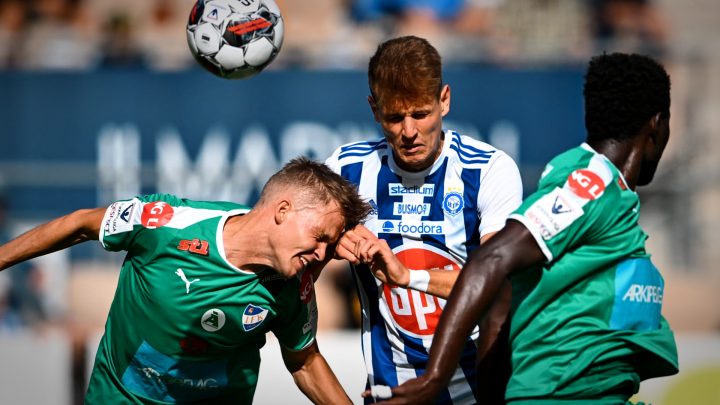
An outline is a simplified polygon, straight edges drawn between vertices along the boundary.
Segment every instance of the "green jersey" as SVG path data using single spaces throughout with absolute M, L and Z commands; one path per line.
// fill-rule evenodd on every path
M 102 223 L 100 241 L 106 250 L 128 252 L 121 269 L 117 289 L 98 350 L 86 398 L 88 404 L 147 403 L 151 404 L 184 403 L 243 404 L 252 402 L 260 361 L 259 349 L 265 344 L 265 333 L 271 330 L 286 349 L 298 351 L 314 342 L 317 323 L 317 312 L 311 274 L 307 271 L 287 280 L 272 271 L 253 273 L 236 267 L 227 260 L 223 243 L 223 227 L 230 216 L 247 214 L 248 208 L 232 203 L 191 201 L 168 195 L 150 195 L 112 204 L 107 210 Z
M 639 380 L 678 372 L 677 353 L 673 334 L 661 313 L 664 282 L 645 249 L 646 235 L 638 223 L 640 205 L 638 195 L 628 187 L 620 171 L 604 156 L 595 152 L 589 145 L 583 144 L 556 157 L 546 167 L 537 189 L 511 217 L 524 224 L 534 237 L 547 259 L 545 265 L 512 276 L 514 302 L 510 338 L 512 350 L 512 372 L 506 395 L 508 401 L 535 399 L 607 399 L 611 403 L 622 402 L 639 389 Z

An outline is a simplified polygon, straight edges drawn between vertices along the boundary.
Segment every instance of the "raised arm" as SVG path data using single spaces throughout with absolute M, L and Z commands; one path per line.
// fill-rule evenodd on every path
M 318 349 L 317 342 L 313 342 L 310 346 L 300 351 L 295 352 L 282 348 L 282 353 L 283 359 L 288 370 L 292 373 L 295 383 L 306 396 L 315 404 L 350 404 L 352 403 L 337 379 L 335 375 Z
M 455 287 L 450 295 L 439 322 L 430 352 L 430 357 L 426 373 L 420 377 L 392 389 L 393 398 L 382 404 L 418 404 L 431 402 L 442 388 L 446 386 L 454 371 L 467 338 L 478 321 L 486 314 L 501 287 L 510 273 L 543 263 L 545 258 L 541 250 L 528 230 L 517 221 L 509 220 L 505 228 L 473 253 L 461 272 Z
M 39 256 L 58 251 L 85 241 L 98 239 L 101 223 L 105 212 L 105 208 L 79 210 L 36 227 L 21 235 L 0 247 L 0 271 L 16 264 Z

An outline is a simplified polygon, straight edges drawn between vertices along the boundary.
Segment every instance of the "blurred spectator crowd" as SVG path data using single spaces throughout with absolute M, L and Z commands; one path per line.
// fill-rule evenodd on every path
M 288 0 L 276 0 L 282 11 L 286 25 L 285 45 L 273 68 L 293 67 L 308 68 L 362 68 L 378 43 L 390 36 L 412 34 L 427 37 L 439 48 L 449 64 L 560 64 L 586 61 L 588 55 L 603 51 L 635 51 L 662 57 L 667 47 L 668 25 L 659 7 L 651 0 Z M 44 69 L 77 70 L 126 67 L 160 70 L 180 70 L 195 67 L 186 44 L 185 23 L 194 0 L 127 0 L 120 2 L 108 0 L 0 0 L 0 69 Z

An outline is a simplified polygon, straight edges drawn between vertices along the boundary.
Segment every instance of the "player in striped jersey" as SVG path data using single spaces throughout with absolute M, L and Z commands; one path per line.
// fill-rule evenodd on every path
M 678 360 L 673 332 L 661 314 L 664 288 L 663 276 L 653 264 L 645 246 L 647 236 L 638 223 L 640 203 L 636 188 L 651 182 L 670 135 L 670 79 L 664 68 L 649 57 L 616 53 L 599 55 L 590 61 L 585 79 L 585 104 L 586 142 L 557 156 L 548 163 L 535 193 L 526 199 L 502 231 L 477 251 L 466 265 L 449 300 L 440 323 L 426 374 L 393 390 L 388 404 L 422 404 L 442 388 L 454 373 L 453 360 L 460 357 L 466 337 L 492 301 L 494 293 L 506 277 L 511 277 L 514 297 L 510 340 L 512 351 L 512 372 L 505 397 L 509 405 L 586 404 L 611 405 L 626 404 L 631 396 L 638 391 L 641 380 L 678 373 Z
M 128 252 L 120 273 L 117 290 L 97 353 L 85 400 L 86 404 L 172 404 L 176 403 L 251 404 L 257 381 L 261 349 L 267 332 L 273 332 L 280 342 L 285 363 L 301 390 L 315 403 L 344 404 L 350 401 L 318 349 L 315 339 L 317 317 L 312 274 L 332 256 L 332 249 L 344 228 L 359 223 L 370 209 L 349 183 L 323 165 L 301 158 L 290 162 L 268 181 L 257 204 L 252 210 L 235 203 L 192 201 L 169 195 L 151 195 L 115 202 L 109 207 L 78 211 L 33 229 L 0 248 L 0 270 L 27 259 L 88 240 L 99 240 L 104 248 L 111 251 L 124 250 Z
M 369 385 L 395 386 L 424 373 L 437 322 L 460 269 L 471 252 L 504 226 L 507 216 L 520 204 L 522 191 L 520 176 L 516 164 L 508 155 L 488 144 L 442 128 L 442 119 L 450 109 L 450 86 L 443 84 L 440 55 L 426 40 L 415 37 L 403 37 L 390 40 L 380 45 L 369 66 L 370 105 L 375 118 L 382 128 L 384 139 L 349 144 L 338 148 L 326 163 L 337 172 L 358 186 L 359 192 L 374 208 L 366 222 L 345 234 L 337 250 L 339 256 L 352 261 L 363 310 L 362 341 Z M 451 383 L 437 398 L 437 403 L 464 404 L 477 402 L 475 360 L 477 331 L 465 343 L 462 359 L 455 366 Z

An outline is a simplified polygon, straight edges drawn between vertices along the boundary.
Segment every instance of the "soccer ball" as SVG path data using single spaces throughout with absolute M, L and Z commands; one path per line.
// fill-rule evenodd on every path
M 187 38 L 190 49 L 194 57 L 205 69 L 218 76 L 229 79 L 247 78 L 258 73 L 270 64 L 280 51 L 284 35 L 284 23 L 278 7 L 273 0 L 197 0 L 191 11 L 187 25 Z

